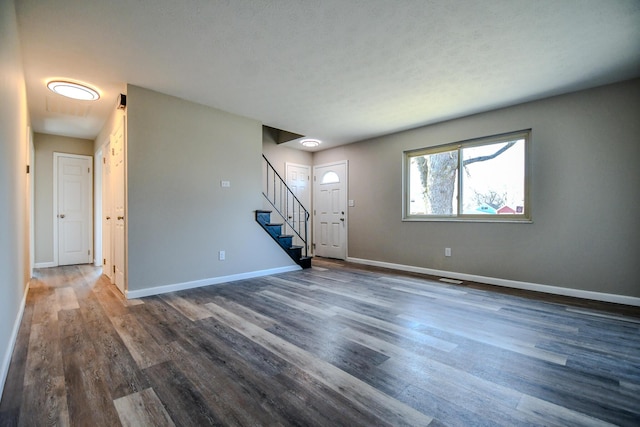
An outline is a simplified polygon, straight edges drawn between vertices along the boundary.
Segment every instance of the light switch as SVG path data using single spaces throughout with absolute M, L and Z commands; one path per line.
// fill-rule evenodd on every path
M 349 199 L 351 200 L 348 200 L 348 206 L 350 207 L 354 207 L 355 205 L 355 201 L 353 199 Z
M 222 180 L 221 183 L 221 187 L 226 188 L 230 187 L 230 181 Z

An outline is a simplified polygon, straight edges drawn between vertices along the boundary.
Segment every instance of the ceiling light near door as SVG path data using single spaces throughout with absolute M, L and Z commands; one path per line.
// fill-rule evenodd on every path
M 301 144 L 306 147 L 313 148 L 311 147 L 316 147 L 320 145 L 321 141 L 317 139 L 312 139 L 308 138 L 300 141 Z
M 52 91 L 66 97 L 79 100 L 97 100 L 100 96 L 96 90 L 81 84 L 71 82 L 54 80 L 49 82 L 46 86 Z

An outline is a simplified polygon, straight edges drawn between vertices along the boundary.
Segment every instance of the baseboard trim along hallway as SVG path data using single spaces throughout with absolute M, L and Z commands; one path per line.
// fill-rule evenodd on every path
M 29 283 L 26 283 L 25 289 L 21 304 L 13 326 L 12 332 L 9 343 L 4 355 L 2 355 L 2 363 L 0 373 L 0 396 L 2 396 L 7 377 L 12 356 L 25 308 L 26 304 L 27 295 L 29 291 Z
M 469 274 L 400 264 L 364 259 L 348 257 L 346 261 L 354 263 L 415 273 L 425 274 L 461 280 L 478 282 L 493 285 L 518 289 L 527 290 L 559 295 L 634 306 L 640 306 L 640 298 L 622 295 L 597 292 L 541 284 Z

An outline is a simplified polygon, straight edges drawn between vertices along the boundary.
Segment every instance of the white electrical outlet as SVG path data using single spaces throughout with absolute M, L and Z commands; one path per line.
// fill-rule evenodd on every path
M 219 260 L 221 261 L 225 260 L 226 256 L 226 252 L 223 250 L 221 251 L 219 251 Z
M 224 180 L 222 180 L 221 183 L 221 187 L 225 188 L 229 188 L 231 186 L 230 181 Z
M 452 248 L 445 248 L 445 256 L 447 257 L 451 257 L 452 254 L 451 249 Z

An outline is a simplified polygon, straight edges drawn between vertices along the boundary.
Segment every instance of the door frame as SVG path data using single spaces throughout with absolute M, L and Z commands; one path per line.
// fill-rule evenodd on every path
M 102 266 L 102 261 L 103 257 L 102 250 L 102 223 L 101 219 L 102 215 L 102 167 L 103 151 L 101 147 L 94 155 L 94 187 L 93 191 L 94 213 L 94 240 L 93 244 L 94 262 L 94 266 L 98 267 Z
M 35 150 L 32 130 L 30 124 L 27 127 L 27 166 L 28 170 L 27 175 L 28 211 L 29 217 L 29 278 L 33 278 L 33 271 L 35 267 L 35 175 Z
M 54 266 L 59 266 L 59 243 L 57 214 L 58 210 L 58 161 L 60 157 L 64 157 L 82 159 L 88 160 L 93 169 L 93 156 L 88 155 L 70 154 L 66 153 L 54 152 L 53 155 L 53 213 L 52 217 L 53 225 L 53 260 Z M 95 256 L 95 251 L 93 247 L 93 233 L 89 233 L 89 237 L 91 240 L 89 244 L 93 252 Z M 93 173 L 90 173 L 91 181 L 90 187 L 93 199 L 93 182 L 94 180 Z M 88 218 L 91 222 L 92 230 L 94 225 L 93 220 L 93 214 L 91 213 Z M 91 205 L 93 211 L 93 202 Z
M 344 224 L 345 228 L 345 239 L 344 246 L 345 254 L 344 260 L 348 259 L 348 238 L 349 216 L 348 206 L 349 194 L 349 187 L 348 183 L 349 177 L 349 164 L 348 160 L 342 160 L 316 165 L 313 166 L 313 182 L 312 191 L 313 207 L 312 216 L 316 216 L 317 197 L 318 191 L 316 191 L 316 186 L 320 184 L 317 181 L 317 177 L 316 170 L 319 168 L 328 167 L 338 165 L 344 165 L 345 170 L 344 185 L 344 194 L 345 220 Z M 313 242 L 312 246 L 314 255 L 315 255 L 316 243 L 316 235 L 317 235 L 315 227 L 318 224 L 314 217 L 313 224 L 314 224 L 313 231 Z

